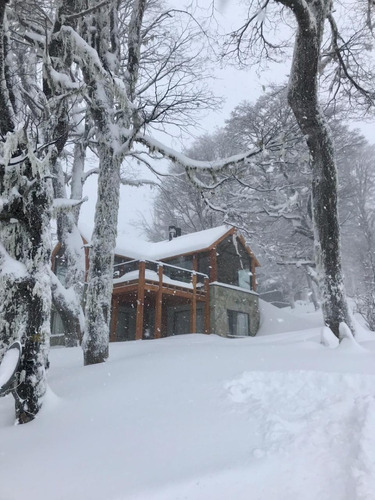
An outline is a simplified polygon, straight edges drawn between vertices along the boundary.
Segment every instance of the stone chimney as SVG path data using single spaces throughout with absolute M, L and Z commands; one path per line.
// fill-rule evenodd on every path
M 170 225 L 168 229 L 169 238 L 169 242 L 170 241 L 175 238 L 179 236 L 181 236 L 181 228 L 177 227 L 173 225 Z

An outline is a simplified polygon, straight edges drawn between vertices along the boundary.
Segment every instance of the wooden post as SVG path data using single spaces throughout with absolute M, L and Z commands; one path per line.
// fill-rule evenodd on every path
M 110 341 L 111 342 L 117 341 L 116 340 L 116 331 L 117 327 L 118 311 L 119 299 L 116 297 L 112 297 L 112 305 L 111 320 Z
M 218 277 L 217 276 L 217 262 L 216 247 L 215 247 L 210 250 L 210 282 L 217 281 Z
M 136 324 L 136 333 L 135 337 L 137 341 L 138 340 L 143 338 L 143 327 L 144 307 L 145 285 L 145 261 L 139 263 L 139 273 L 138 290 L 137 301 Z
M 196 273 L 193 273 L 192 278 L 193 290 L 193 294 L 191 306 L 190 325 L 190 332 L 192 333 L 196 333 L 196 316 L 197 318 L 196 309 L 196 293 L 197 277 Z
M 209 335 L 210 331 L 210 312 L 209 291 L 209 279 L 205 277 L 204 282 L 205 293 L 204 314 L 204 333 Z
M 163 282 L 163 266 L 159 264 L 158 269 L 159 284 L 159 288 L 156 293 L 155 316 L 155 323 L 154 338 L 161 338 L 162 314 L 162 304 Z

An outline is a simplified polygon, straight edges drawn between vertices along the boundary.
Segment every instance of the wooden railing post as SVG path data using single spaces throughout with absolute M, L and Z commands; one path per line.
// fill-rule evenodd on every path
M 162 314 L 162 304 L 163 282 L 163 266 L 159 263 L 158 268 L 159 287 L 156 293 L 155 316 L 155 323 L 154 338 L 161 338 Z
M 197 280 L 197 276 L 195 272 L 193 272 L 192 277 L 193 290 L 193 294 L 191 306 L 190 325 L 190 332 L 192 333 L 196 333 L 196 315 L 197 317 L 196 310 L 196 292 Z
M 217 281 L 218 277 L 217 276 L 217 262 L 216 247 L 215 247 L 210 250 L 210 282 L 212 282 Z
M 139 274 L 138 289 L 137 302 L 136 325 L 136 333 L 135 337 L 137 341 L 138 340 L 143 338 L 143 329 L 144 307 L 145 285 L 145 262 L 141 261 L 139 264 Z
M 116 339 L 116 331 L 117 327 L 118 311 L 119 299 L 116 297 L 112 297 L 112 304 L 111 319 L 110 340 L 113 343 Z
M 205 334 L 209 334 L 210 332 L 210 312 L 209 291 L 209 278 L 205 278 L 204 281 L 205 296 L 204 311 L 204 330 Z

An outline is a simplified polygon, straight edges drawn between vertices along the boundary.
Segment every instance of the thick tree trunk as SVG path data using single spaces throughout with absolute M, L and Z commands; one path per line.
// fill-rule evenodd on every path
M 0 237 L 4 245 L 5 259 L 14 259 L 11 267 L 6 261 L 0 277 L 0 291 L 1 311 L 0 334 L 11 340 L 19 339 L 23 347 L 15 394 L 16 400 L 16 415 L 18 423 L 25 423 L 33 419 L 41 407 L 46 387 L 45 372 L 49 347 L 51 296 L 49 273 L 51 249 L 50 234 L 50 224 L 52 201 L 52 188 L 50 179 L 45 179 L 46 169 L 44 164 L 41 174 L 37 160 L 33 160 L 33 164 L 27 161 L 20 168 L 19 176 L 15 178 L 14 174 L 5 175 L 3 193 L 6 197 L 16 188 L 19 195 L 16 203 L 3 206 L 3 214 L 9 214 L 9 220 L 3 220 L 0 226 Z
M 83 333 L 81 329 L 82 311 L 81 304 L 83 297 L 85 270 L 84 254 L 80 237 L 78 232 L 76 219 L 79 217 L 75 211 L 63 211 L 57 214 L 57 235 L 67 266 L 64 288 L 74 293 L 74 300 L 68 303 L 62 296 L 62 290 L 55 286 L 53 296 L 54 304 L 62 319 L 67 346 L 76 346 L 82 338 Z M 70 124 L 67 110 L 69 105 L 67 99 L 62 96 L 63 92 L 51 76 L 51 68 L 45 63 L 43 75 L 43 86 L 47 101 L 46 117 L 44 130 L 45 142 L 56 141 L 56 147 L 51 157 L 51 167 L 53 175 L 53 186 L 55 198 L 66 199 L 65 179 L 59 159 L 68 137 Z M 74 14 L 81 4 L 81 0 L 64 0 L 59 7 L 50 42 L 48 48 L 48 54 L 50 58 L 50 64 L 54 70 L 69 75 L 71 61 L 70 56 L 62 42 L 55 36 L 61 28 L 66 15 Z
M 109 330 L 113 275 L 113 266 L 114 250 L 116 242 L 119 201 L 121 159 L 115 156 L 112 148 L 101 145 L 99 149 L 99 159 L 98 196 L 95 214 L 95 222 L 90 251 L 90 263 L 86 304 L 86 326 L 83 343 L 84 357 L 84 364 L 88 365 L 102 362 L 106 360 L 108 356 Z
M 7 340 L 19 339 L 23 347 L 20 363 L 20 371 L 16 380 L 15 403 L 16 416 L 18 423 L 24 423 L 33 419 L 41 407 L 46 387 L 45 373 L 49 343 L 51 299 L 49 275 L 51 245 L 50 240 L 50 224 L 52 201 L 52 191 L 48 161 L 41 163 L 29 152 L 29 159 L 15 167 L 8 164 L 9 158 L 3 158 L 3 163 L 0 167 L 0 193 L 4 200 L 0 213 L 0 238 L 2 245 L 0 273 L 0 301 L 1 305 L 0 326 L 0 338 Z M 0 93 L 1 112 L 0 125 L 4 149 L 8 154 L 3 156 L 17 157 L 28 150 L 28 141 L 21 130 L 14 132 L 13 114 L 10 97 L 5 76 L 6 36 L 5 29 L 5 1 L 0 1 L 0 74 L 1 78 Z
M 74 293 L 74 299 L 67 302 L 64 298 L 60 287 L 54 286 L 53 291 L 53 300 L 55 308 L 59 312 L 64 328 L 66 343 L 68 347 L 75 346 L 82 340 L 83 332 L 81 326 L 83 313 L 81 304 L 83 300 L 85 273 L 85 261 L 83 247 L 83 243 L 76 224 L 76 214 L 74 210 L 63 211 L 57 215 L 57 232 L 58 240 L 61 246 L 61 251 L 64 256 L 66 267 L 65 281 L 62 285 L 69 294 Z M 63 174 L 60 163 L 56 161 L 53 168 L 54 179 L 53 177 L 54 194 L 56 198 L 66 198 L 66 192 Z
M 322 306 L 325 322 L 339 338 L 339 323 L 344 322 L 353 330 L 347 306 L 341 266 L 340 235 L 337 201 L 337 172 L 333 142 L 330 131 L 318 100 L 318 67 L 324 23 L 330 7 L 330 2 L 314 3 L 309 1 L 307 5 L 297 2 L 290 5 L 288 0 L 281 2 L 293 9 L 298 22 L 298 30 L 295 43 L 294 55 L 289 84 L 288 99 L 302 133 L 305 135 L 310 154 L 312 173 L 312 197 L 315 244 L 315 254 L 322 298 Z
M 97 128 L 99 164 L 98 193 L 95 215 L 95 220 L 90 252 L 89 271 L 85 313 L 86 323 L 83 345 L 85 365 L 103 362 L 108 356 L 109 330 L 113 281 L 113 263 L 117 232 L 120 184 L 120 167 L 126 152 L 131 146 L 131 140 L 126 140 L 122 135 L 122 129 L 138 128 L 137 113 L 125 101 L 120 104 L 123 108 L 121 118 L 116 117 L 116 97 L 103 78 L 99 82 L 87 67 L 84 71 L 85 80 L 91 92 L 92 102 L 90 112 Z M 113 3 L 108 10 L 98 11 L 96 19 L 96 33 L 90 41 L 97 51 L 104 68 L 109 69 L 114 76 L 118 70 L 119 58 L 119 48 L 117 36 L 117 11 Z M 141 37 L 140 32 L 146 0 L 135 0 L 132 6 L 132 13 L 129 25 L 128 46 L 128 72 L 126 86 L 128 100 L 133 101 L 138 72 Z

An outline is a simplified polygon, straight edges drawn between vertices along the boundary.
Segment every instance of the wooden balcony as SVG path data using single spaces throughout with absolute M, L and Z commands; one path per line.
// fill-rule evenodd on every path
M 141 339 L 143 335 L 143 322 L 145 302 L 145 295 L 152 295 L 155 312 L 155 328 L 154 337 L 158 339 L 161 335 L 162 312 L 163 296 L 177 299 L 183 299 L 191 305 L 191 315 L 190 328 L 191 332 L 196 332 L 196 307 L 197 301 L 203 302 L 205 310 L 205 332 L 209 334 L 209 279 L 207 275 L 175 266 L 159 261 L 143 260 L 132 260 L 118 263 L 114 267 L 111 339 L 114 337 L 117 321 L 117 310 L 119 301 L 128 299 L 136 303 L 137 312 L 136 339 Z

